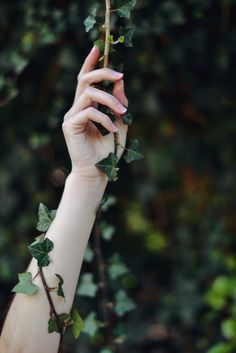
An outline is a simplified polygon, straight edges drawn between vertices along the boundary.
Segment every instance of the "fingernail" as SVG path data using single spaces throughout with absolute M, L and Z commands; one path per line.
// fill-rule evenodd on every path
M 121 104 L 119 103 L 118 102 L 117 107 L 121 113 L 125 113 L 127 110 L 128 109 Z
M 117 78 L 122 78 L 123 77 L 123 73 L 119 73 L 119 72 L 114 71 L 112 72 L 113 76 L 115 76 Z
M 95 52 L 93 51 L 97 50 L 98 47 L 94 45 L 92 49 L 91 48 L 91 52 Z

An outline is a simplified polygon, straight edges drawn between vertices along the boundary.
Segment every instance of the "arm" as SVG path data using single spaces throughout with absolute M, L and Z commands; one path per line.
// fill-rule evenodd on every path
M 99 49 L 95 47 L 87 57 L 80 73 L 74 102 L 71 108 L 64 118 L 63 129 L 72 164 L 72 169 L 66 181 L 61 201 L 55 218 L 46 234 L 49 239 L 53 241 L 54 248 L 50 255 L 52 261 L 49 266 L 44 268 L 44 273 L 47 283 L 52 287 L 57 285 L 55 273 L 59 273 L 64 278 L 64 289 L 66 301 L 51 292 L 52 297 L 57 313 L 70 312 L 87 243 L 96 215 L 97 210 L 107 184 L 107 177 L 94 166 L 98 161 L 106 157 L 114 148 L 114 131 L 118 133 L 121 144 L 125 145 L 127 129 L 120 118 L 124 111 L 124 107 L 121 103 L 127 106 L 128 102 L 124 93 L 122 75 L 107 69 L 93 70 L 99 58 Z M 22 294 L 16 295 L 11 306 L 5 322 L 0 340 L 0 351 L 6 353 L 57 353 L 59 344 L 59 335 L 56 333 L 48 334 L 49 305 L 39 275 L 33 282 L 40 287 L 38 292 L 32 297 Z M 114 83 L 113 96 L 90 86 L 104 80 L 109 80 Z M 96 109 L 98 103 L 105 105 L 112 109 L 117 116 L 116 126 L 112 124 L 109 118 Z M 99 122 L 112 133 L 103 137 L 91 121 Z M 34 277 L 38 270 L 36 260 L 32 259 L 28 269 Z M 119 158 L 123 152 L 121 148 L 117 150 Z

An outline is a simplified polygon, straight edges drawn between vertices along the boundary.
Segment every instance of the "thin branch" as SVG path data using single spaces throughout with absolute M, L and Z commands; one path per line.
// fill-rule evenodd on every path
M 58 328 L 59 328 L 60 332 L 60 337 L 59 348 L 58 353 L 60 353 L 60 349 L 62 342 L 63 336 L 63 332 L 61 332 L 60 323 L 55 307 L 50 294 L 50 289 L 47 284 L 42 268 L 43 267 L 39 267 L 39 271 L 38 272 L 42 281 L 43 285 L 47 298 L 50 308 L 50 318 L 56 320 Z
M 110 35 L 111 31 L 111 1 L 109 0 L 105 0 L 106 9 L 105 18 L 105 25 L 104 23 L 105 31 L 105 40 L 104 59 L 104 68 L 106 68 L 108 67 L 109 57 L 110 43 L 108 39 Z

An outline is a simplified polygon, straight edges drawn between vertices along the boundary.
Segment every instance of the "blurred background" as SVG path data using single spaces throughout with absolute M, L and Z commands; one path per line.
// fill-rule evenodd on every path
M 104 217 L 116 228 L 112 243 L 104 243 L 104 256 L 117 251 L 133 273 L 124 283 L 138 306 L 135 310 L 123 318 L 120 323 L 128 335 L 119 352 L 172 353 L 195 353 L 199 352 L 224 353 L 236 352 L 236 169 L 235 164 L 236 142 L 236 69 L 236 17 L 235 0 L 139 0 L 131 21 L 136 27 L 133 48 L 117 47 L 123 60 L 127 95 L 130 102 L 130 111 L 136 119 L 129 131 L 129 137 L 139 137 L 145 158 L 130 165 L 121 161 L 119 181 L 109 185 L 108 191 L 117 197 L 117 202 Z M 51 210 L 57 207 L 70 166 L 61 128 L 63 117 L 71 105 L 76 84 L 76 77 L 92 43 L 99 35 L 96 29 L 86 34 L 83 22 L 96 1 L 62 0 L 1 0 L 0 5 L 0 194 L 0 302 L 1 322 L 12 297 L 11 290 L 17 281 L 17 273 L 24 271 L 30 259 L 27 246 L 38 233 L 36 229 L 38 204 L 43 201 Z M 68 337 L 69 352 L 96 352 L 98 345 L 97 341 L 90 342 L 83 336 L 76 344 Z M 96 265 L 93 273 L 96 279 Z

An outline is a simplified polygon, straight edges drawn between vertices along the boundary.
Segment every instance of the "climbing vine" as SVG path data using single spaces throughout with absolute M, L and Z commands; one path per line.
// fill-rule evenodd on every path
M 68 313 L 57 314 L 51 294 L 53 291 L 59 296 L 65 298 L 63 287 L 64 280 L 60 274 L 54 273 L 58 283 L 56 287 L 50 287 L 44 276 L 44 268 L 50 265 L 51 261 L 50 254 L 54 247 L 53 242 L 45 237 L 47 231 L 56 215 L 56 210 L 50 210 L 41 202 L 39 206 L 37 230 L 41 232 L 28 247 L 30 254 L 37 260 L 38 270 L 34 277 L 28 272 L 18 274 L 19 281 L 11 291 L 32 296 L 40 289 L 33 281 L 39 275 L 49 304 L 48 333 L 57 332 L 60 336 L 59 352 L 61 350 L 63 337 L 68 327 L 76 340 L 82 331 L 93 338 L 99 330 L 103 332 L 104 339 L 101 349 L 101 353 L 111 353 L 115 351 L 117 345 L 124 341 L 126 335 L 119 333 L 119 319 L 135 308 L 135 304 L 121 284 L 121 279 L 130 272 L 128 268 L 117 253 L 111 255 L 106 262 L 102 252 L 102 241 L 110 241 L 115 231 L 114 227 L 103 220 L 102 216 L 116 201 L 112 195 L 104 197 L 98 210 L 96 222 L 94 228 L 94 245 L 87 248 L 84 261 L 90 262 L 95 261 L 98 269 L 98 284 L 95 283 L 93 273 L 84 273 L 81 278 L 80 284 L 77 291 L 77 295 L 93 298 L 99 295 L 101 306 L 101 313 L 90 312 L 83 320 L 75 307 Z M 122 44 L 128 47 L 132 47 L 132 39 L 134 32 L 134 27 L 126 24 L 131 15 L 131 11 L 135 8 L 137 0 L 105 0 L 105 12 L 98 6 L 93 7 L 90 14 L 84 22 L 86 32 L 91 31 L 96 25 L 100 26 L 100 37 L 94 43 L 100 50 L 102 54 L 99 60 L 104 68 L 108 68 L 110 54 L 116 53 L 115 45 Z M 121 145 L 118 133 L 114 133 L 114 152 L 111 151 L 107 157 L 95 164 L 101 171 L 107 175 L 109 181 L 116 181 L 118 177 L 118 158 L 117 153 L 118 145 L 125 151 L 124 158 L 127 163 L 143 158 L 139 143 L 136 138 L 131 139 L 127 147 Z M 122 117 L 124 124 L 131 125 L 134 117 L 128 112 Z M 99 106 L 110 118 L 114 122 L 117 118 L 110 109 Z M 110 133 L 100 125 L 96 125 L 103 136 Z M 116 24 L 123 21 L 125 25 L 116 30 Z M 112 288 L 119 287 L 116 291 L 109 290 L 107 276 Z M 106 85 L 102 84 L 98 88 L 109 91 Z M 99 22 L 103 16 L 103 23 Z

